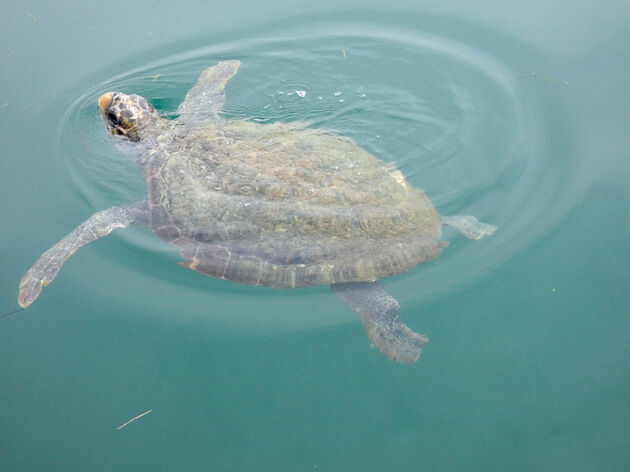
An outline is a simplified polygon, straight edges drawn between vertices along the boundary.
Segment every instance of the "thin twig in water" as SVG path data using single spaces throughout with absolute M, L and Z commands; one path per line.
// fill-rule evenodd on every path
M 90 150 L 85 133 L 83 128 L 81 128 L 80 131 L 82 136 L 84 147 L 86 151 L 90 152 Z
M 119 430 L 123 428 L 132 422 L 146 415 L 152 411 L 152 409 L 149 410 L 129 420 L 123 424 L 117 427 L 118 431 Z
M 8 313 L 7 313 L 0 315 L 0 318 L 4 318 L 16 313 L 17 313 L 24 310 L 24 308 L 20 308 L 20 309 L 15 310 Z

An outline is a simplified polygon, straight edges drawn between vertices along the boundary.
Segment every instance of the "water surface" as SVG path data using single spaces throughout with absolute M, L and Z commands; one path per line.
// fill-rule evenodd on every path
M 202 69 L 225 59 L 240 59 L 243 67 L 227 87 L 226 116 L 265 123 L 298 121 L 347 136 L 383 160 L 398 167 L 412 184 L 424 190 L 442 214 L 472 214 L 501 228 L 492 238 L 472 242 L 449 230 L 443 236 L 451 242 L 439 259 L 383 283 L 399 301 L 406 324 L 432 339 L 414 366 L 393 364 L 372 349 L 352 311 L 323 286 L 287 291 L 250 287 L 206 277 L 178 266 L 179 253 L 142 227 L 123 230 L 82 249 L 65 264 L 58 278 L 27 311 L 2 319 L 0 330 L 0 469 L 5 470 L 485 470 L 626 470 L 630 465 L 629 299 L 627 293 L 630 225 L 627 148 L 629 9 L 619 3 L 583 2 L 568 12 L 561 2 L 483 6 L 482 2 L 445 2 L 438 8 L 402 1 L 384 7 L 363 2 L 340 9 L 334 4 L 201 4 L 183 9 L 166 3 L 112 3 L 108 10 L 78 4 L 63 14 L 44 3 L 3 6 L 0 111 L 3 280 L 0 299 L 6 312 L 16 308 L 17 281 L 39 255 L 95 211 L 143 198 L 143 175 L 107 139 L 98 115 L 97 97 L 111 89 L 144 95 L 164 113 L 171 115 Z M 152 412 L 119 430 L 117 426 L 151 408 Z

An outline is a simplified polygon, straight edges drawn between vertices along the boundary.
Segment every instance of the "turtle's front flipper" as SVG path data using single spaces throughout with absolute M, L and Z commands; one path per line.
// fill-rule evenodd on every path
M 18 300 L 19 305 L 24 308 L 28 306 L 39 296 L 41 289 L 54 279 L 65 260 L 71 256 L 75 251 L 86 244 L 106 235 L 117 228 L 123 228 L 138 220 L 146 217 L 146 210 L 144 202 L 128 207 L 114 207 L 94 214 L 41 256 L 22 278 L 20 282 Z
M 445 216 L 441 217 L 441 222 L 444 224 L 455 227 L 463 234 L 469 238 L 477 240 L 482 238 L 482 237 L 491 235 L 496 231 L 497 227 L 495 226 L 479 222 L 474 216 L 464 216 L 458 215 L 456 216 Z
M 187 94 L 184 100 L 178 108 L 177 112 L 183 119 L 188 121 L 193 120 L 199 121 L 214 118 L 219 114 L 225 101 L 225 87 L 228 80 L 236 74 L 240 65 L 240 61 L 236 60 L 222 61 L 216 65 L 205 70 L 200 76 L 197 82 Z
M 387 357 L 398 362 L 407 364 L 415 362 L 420 356 L 422 348 L 428 341 L 427 337 L 411 331 L 402 321 L 399 315 L 399 304 L 394 298 L 390 296 L 378 282 L 353 283 L 333 284 L 332 288 L 338 296 L 354 309 L 364 326 L 371 342 Z

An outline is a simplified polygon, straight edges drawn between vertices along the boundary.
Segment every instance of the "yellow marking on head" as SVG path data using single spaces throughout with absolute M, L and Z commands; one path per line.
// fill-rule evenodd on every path
M 106 93 L 100 97 L 98 102 L 99 104 L 99 109 L 102 116 L 104 113 L 105 108 L 111 103 L 113 96 L 112 98 L 112 93 Z

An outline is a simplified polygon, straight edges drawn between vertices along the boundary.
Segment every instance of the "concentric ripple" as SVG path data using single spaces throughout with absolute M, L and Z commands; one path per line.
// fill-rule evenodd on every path
M 575 203 L 580 195 L 571 183 L 580 180 L 578 175 L 566 175 L 562 152 L 548 138 L 559 125 L 545 122 L 545 91 L 525 77 L 520 64 L 509 64 L 490 52 L 441 34 L 400 26 L 361 22 L 295 22 L 268 26 L 264 32 L 228 41 L 199 38 L 193 47 L 186 47 L 153 60 L 125 60 L 136 65 L 132 68 L 110 65 L 111 75 L 81 92 L 66 112 L 58 136 L 58 149 L 63 154 L 77 190 L 94 211 L 142 198 L 145 186 L 139 170 L 108 141 L 98 114 L 97 99 L 103 92 L 115 90 L 143 95 L 165 114 L 172 114 L 201 71 L 223 59 L 240 59 L 243 64 L 237 76 L 229 82 L 224 112 L 228 117 L 254 120 L 261 123 L 301 121 L 348 136 L 381 159 L 395 164 L 415 187 L 423 188 L 441 214 L 471 214 L 500 228 L 494 236 L 476 243 L 446 229 L 444 237 L 452 243 L 438 260 L 391 281 L 406 288 L 410 298 L 468 281 L 505 263 L 523 247 L 547 233 Z M 165 252 L 176 259 L 176 252 L 146 232 L 133 232 L 123 237 L 127 244 L 153 252 Z M 158 277 L 170 278 L 165 269 Z

